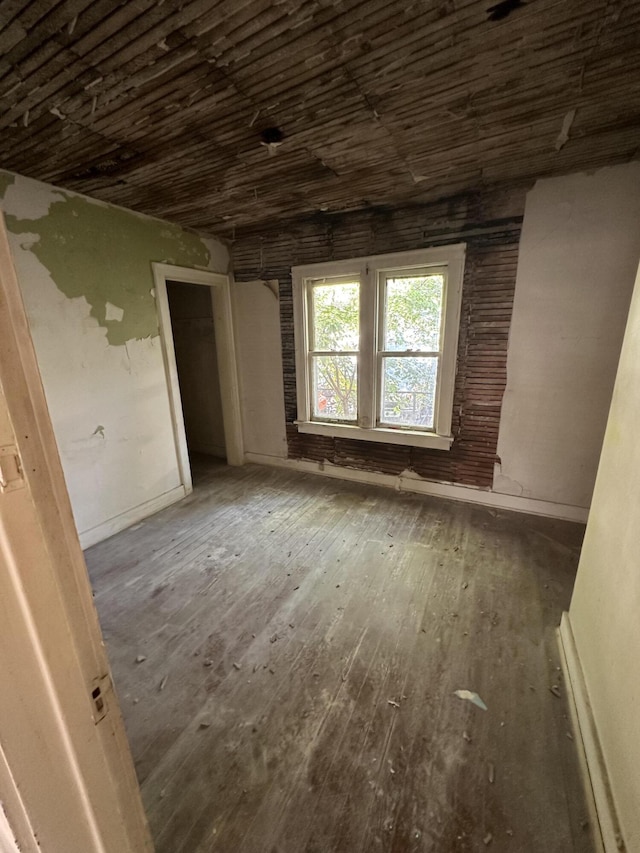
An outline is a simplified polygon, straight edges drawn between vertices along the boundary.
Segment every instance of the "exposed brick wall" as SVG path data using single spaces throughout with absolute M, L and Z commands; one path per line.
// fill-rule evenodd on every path
M 457 197 L 432 204 L 392 211 L 380 210 L 330 216 L 326 215 L 280 225 L 270 230 L 237 232 L 233 252 L 236 280 L 279 279 L 285 404 L 289 456 L 396 475 L 408 468 L 426 479 L 487 487 L 492 483 L 502 400 L 506 381 L 506 358 L 515 284 L 519 237 L 524 207 L 524 187 L 498 193 Z M 467 244 L 452 426 L 454 439 L 450 452 L 396 445 L 340 439 L 299 433 L 293 422 L 297 415 L 291 266 L 461 242 Z

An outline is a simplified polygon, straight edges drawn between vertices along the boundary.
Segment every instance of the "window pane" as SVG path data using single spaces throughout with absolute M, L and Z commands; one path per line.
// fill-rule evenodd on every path
M 431 429 L 434 424 L 434 411 L 438 361 L 438 357 L 384 357 L 382 368 L 382 385 L 380 422 L 388 424 L 393 424 Z
M 444 283 L 444 276 L 440 274 L 413 277 L 407 276 L 387 278 L 386 285 L 383 349 L 387 351 L 438 351 L 439 347 Z
M 338 420 L 357 420 L 357 356 L 315 356 L 313 360 L 312 380 L 313 384 L 313 416 L 325 419 Z
M 348 283 L 315 285 L 311 288 L 313 326 L 311 350 L 357 351 L 359 347 L 359 283 Z

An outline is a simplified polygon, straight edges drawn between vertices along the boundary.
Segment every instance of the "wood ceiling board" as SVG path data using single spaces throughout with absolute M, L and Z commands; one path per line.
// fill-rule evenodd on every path
M 36 0 L 30 3 L 2 3 L 5 75 L 1 80 L 0 165 L 154 215 L 169 216 L 186 225 L 220 229 L 311 213 L 321 208 L 352 210 L 362 205 L 403 205 L 492 184 L 587 168 L 637 156 L 634 141 L 640 104 L 640 0 L 532 0 L 498 24 L 487 21 L 487 3 L 477 0 L 401 3 L 396 0 L 357 0 L 334 3 L 309 0 L 224 2 L 209 0 L 109 3 L 104 0 L 68 0 L 54 5 Z M 281 126 L 286 138 L 274 157 L 267 157 L 259 133 L 270 125 Z M 567 143 L 557 152 L 554 145 L 567 112 L 577 110 Z

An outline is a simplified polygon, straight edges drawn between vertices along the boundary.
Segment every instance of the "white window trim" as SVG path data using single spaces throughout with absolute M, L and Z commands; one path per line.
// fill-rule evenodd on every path
M 466 243 L 406 252 L 363 257 L 347 260 L 292 267 L 298 417 L 296 424 L 300 432 L 313 434 L 446 450 L 450 449 L 453 439 L 451 429 Z M 446 268 L 445 302 L 442 343 L 433 431 L 417 430 L 376 425 L 376 399 L 378 394 L 377 345 L 379 314 L 380 272 L 424 266 Z M 312 419 L 310 378 L 308 369 L 309 329 L 307 282 L 325 277 L 349 277 L 360 281 L 360 340 L 358 390 L 359 424 L 344 424 Z

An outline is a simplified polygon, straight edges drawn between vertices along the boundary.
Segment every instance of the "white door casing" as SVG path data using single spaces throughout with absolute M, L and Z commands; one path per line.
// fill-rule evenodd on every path
M 191 476 L 175 355 L 166 282 L 173 281 L 206 286 L 211 289 L 213 312 L 225 435 L 227 462 L 231 465 L 244 465 L 244 452 L 239 389 L 230 290 L 230 281 L 227 275 L 161 263 L 152 263 L 160 331 L 178 463 L 182 483 L 188 494 L 192 489 Z

